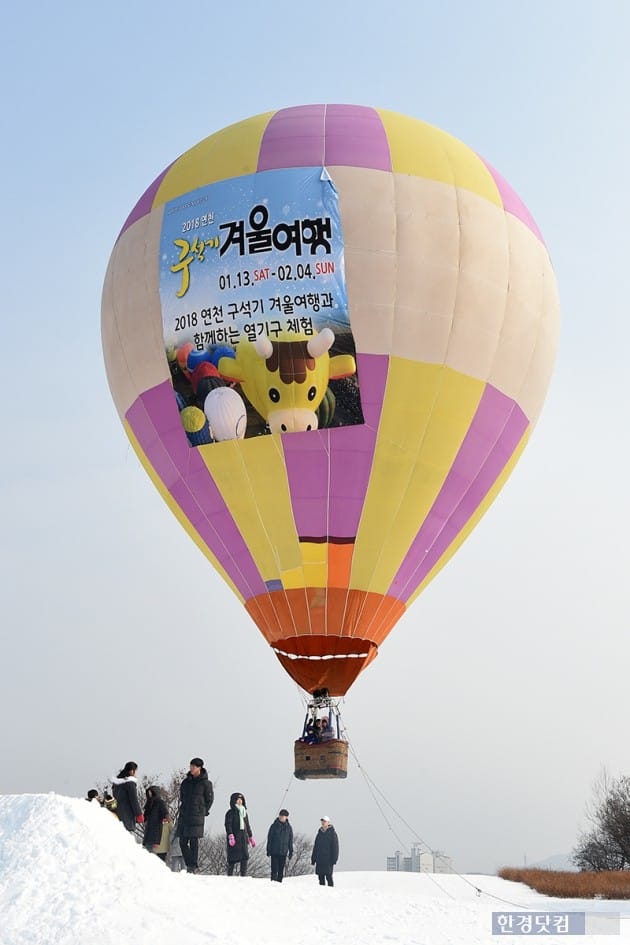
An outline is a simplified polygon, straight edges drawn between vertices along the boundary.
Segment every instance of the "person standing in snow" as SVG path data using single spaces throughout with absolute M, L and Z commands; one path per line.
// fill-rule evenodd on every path
M 144 828 L 143 846 L 149 851 L 154 853 L 165 862 L 169 847 L 170 834 L 169 825 L 169 814 L 167 806 L 161 794 L 161 790 L 156 784 L 147 788 L 144 812 L 145 830 Z
M 244 795 L 237 791 L 230 796 L 230 806 L 225 816 L 225 827 L 227 842 L 227 875 L 231 877 L 238 862 L 240 870 L 240 876 L 246 876 L 249 856 L 249 844 L 253 848 L 256 844 L 249 821 Z
M 116 811 L 117 803 L 114 797 L 109 792 L 105 791 L 103 797 L 102 806 L 116 816 Z
M 94 789 L 90 789 L 87 793 L 85 800 L 89 802 L 94 802 L 102 806 L 102 803 L 99 796 L 98 790 Z
M 198 857 L 199 839 L 204 836 L 204 820 L 208 815 L 214 799 L 212 783 L 209 779 L 202 758 L 196 757 L 191 760 L 188 774 L 180 786 L 180 804 L 177 825 L 177 833 L 180 843 L 181 852 L 188 872 L 193 873 L 199 872 Z
M 186 868 L 185 862 L 181 850 L 181 845 L 175 829 L 171 829 L 169 859 L 169 863 L 171 871 L 176 872 L 180 872 Z
M 136 774 L 138 766 L 135 762 L 128 762 L 112 782 L 112 793 L 116 803 L 116 814 L 129 832 L 134 832 L 136 823 L 144 824 L 144 817 L 138 799 Z
M 324 886 L 326 881 L 331 888 L 333 884 L 333 869 L 338 860 L 339 850 L 338 837 L 329 817 L 325 816 L 320 820 L 321 826 L 316 835 L 310 863 L 314 866 L 319 879 L 319 884 Z
M 279 811 L 279 815 L 268 830 L 266 853 L 271 859 L 271 881 L 282 882 L 287 855 L 290 861 L 293 854 L 293 830 L 288 820 L 289 812 L 284 808 Z

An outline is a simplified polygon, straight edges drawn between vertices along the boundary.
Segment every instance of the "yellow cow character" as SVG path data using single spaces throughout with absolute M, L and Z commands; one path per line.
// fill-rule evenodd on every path
M 264 336 L 252 343 L 246 339 L 240 340 L 236 348 L 236 358 L 221 357 L 218 364 L 219 373 L 230 382 L 237 382 L 252 405 L 267 422 L 272 433 L 279 433 L 314 430 L 318 427 L 316 412 L 324 397 L 330 380 L 352 376 L 356 371 L 356 363 L 353 355 L 328 355 L 336 337 L 328 327 L 314 335 L 280 333 L 276 341 Z

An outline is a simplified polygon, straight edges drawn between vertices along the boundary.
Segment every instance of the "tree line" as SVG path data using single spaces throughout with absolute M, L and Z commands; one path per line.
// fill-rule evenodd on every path
M 613 779 L 604 771 L 599 777 L 594 786 L 592 799 L 587 808 L 587 818 L 591 825 L 589 829 L 581 833 L 572 854 L 573 863 L 581 871 L 592 871 L 596 872 L 608 870 L 622 871 L 630 869 L 630 777 L 624 775 Z

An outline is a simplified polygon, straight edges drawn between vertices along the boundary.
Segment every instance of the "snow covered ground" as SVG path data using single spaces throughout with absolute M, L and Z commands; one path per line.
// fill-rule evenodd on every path
M 137 845 L 110 813 L 83 800 L 52 795 L 0 796 L 0 945 L 234 945 L 480 945 L 501 940 L 520 942 L 524 939 L 491 935 L 492 911 L 546 910 L 621 913 L 621 935 L 589 935 L 575 940 L 599 944 L 630 941 L 630 902 L 551 901 L 518 884 L 506 882 L 495 877 L 337 871 L 335 889 L 321 888 L 313 875 L 288 879 L 282 885 L 261 880 L 170 873 L 160 860 Z M 547 933 L 528 936 L 556 943 L 566 937 Z

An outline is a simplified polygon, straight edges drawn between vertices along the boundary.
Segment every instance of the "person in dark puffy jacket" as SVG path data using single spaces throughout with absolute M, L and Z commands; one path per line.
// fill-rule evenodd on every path
M 244 795 L 238 791 L 230 796 L 230 807 L 225 816 L 225 827 L 227 842 L 227 875 L 232 876 L 237 862 L 240 868 L 240 876 L 246 876 L 249 856 L 249 846 L 255 847 L 256 844 L 249 821 Z
M 311 858 L 311 864 L 315 865 L 315 869 L 318 876 L 320 885 L 325 885 L 326 881 L 331 888 L 333 884 L 333 869 L 338 860 L 339 850 L 339 844 L 337 834 L 328 817 L 324 816 L 320 820 L 321 825 L 316 836 Z
M 271 859 L 271 881 L 282 882 L 287 857 L 291 859 L 293 852 L 293 832 L 292 827 L 288 820 L 289 812 L 284 808 L 279 811 L 279 815 L 269 828 L 267 839 L 266 853 Z
M 165 862 L 169 847 L 169 834 L 168 827 L 164 830 L 165 825 L 169 825 L 169 813 L 167 805 L 162 796 L 160 787 L 153 785 L 147 788 L 144 815 L 145 824 L 144 828 L 143 847 L 152 852 Z
M 214 799 L 213 786 L 209 779 L 202 758 L 196 757 L 191 760 L 188 774 L 180 786 L 180 804 L 177 825 L 177 834 L 179 838 L 182 855 L 188 872 L 195 873 L 199 872 L 198 859 L 199 839 L 204 836 L 205 819 L 208 815 Z
M 138 766 L 135 762 L 128 762 L 112 782 L 112 793 L 116 803 L 115 813 L 129 832 L 134 832 L 136 823 L 143 824 L 144 818 L 138 799 L 136 774 Z

